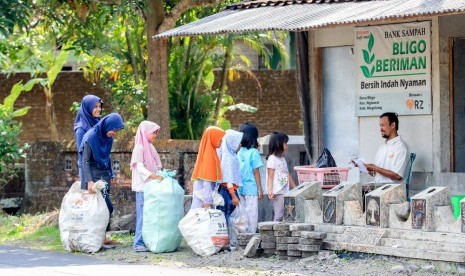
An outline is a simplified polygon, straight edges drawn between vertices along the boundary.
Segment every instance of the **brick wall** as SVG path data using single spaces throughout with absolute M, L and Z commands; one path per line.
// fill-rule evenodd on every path
M 233 128 L 237 129 L 242 122 L 252 122 L 257 126 L 260 136 L 266 135 L 275 130 L 283 131 L 289 135 L 302 135 L 303 131 L 300 127 L 301 115 L 299 102 L 296 85 L 296 76 L 294 70 L 278 71 L 280 70 L 258 70 L 253 72 L 256 79 L 250 77 L 243 74 L 228 85 L 228 92 L 234 99 L 235 103 L 245 103 L 258 108 L 257 113 L 250 113 L 239 111 L 229 111 L 226 115 L 227 119 L 231 122 Z
M 74 141 L 73 127 L 75 115 L 70 112 L 70 108 L 73 102 L 80 102 L 83 97 L 87 94 L 93 94 L 98 96 L 105 100 L 107 98 L 104 91 L 91 83 L 85 80 L 81 72 L 61 72 L 58 76 L 52 88 L 54 99 L 54 105 L 57 122 L 57 127 L 59 134 L 59 141 Z M 17 118 L 23 125 L 23 130 L 20 136 L 22 142 L 50 141 L 50 132 L 48 123 L 45 116 L 45 98 L 40 85 L 36 85 L 30 92 L 23 92 L 16 102 L 15 107 L 31 106 L 31 108 L 25 116 Z M 0 75 L 0 97 L 1 103 L 9 93 L 13 85 L 21 80 L 25 83 L 31 78 L 29 73 L 19 73 L 6 78 L 6 75 Z
M 74 182 L 78 180 L 77 161 L 77 154 L 74 147 L 57 142 L 34 142 L 28 150 L 26 162 L 26 182 L 25 195 L 22 206 L 21 212 L 36 213 L 60 208 L 62 198 Z M 111 184 L 111 196 L 114 207 L 114 216 L 119 217 L 133 213 L 135 209 L 135 194 L 131 189 L 131 172 L 129 166 L 133 144 L 115 142 L 111 155 L 115 176 Z M 182 187 L 189 193 L 188 188 L 196 158 L 199 142 L 183 140 L 162 140 L 156 142 L 156 147 L 160 155 L 164 168 L 178 171 L 176 177 Z
M 245 103 L 259 108 L 256 113 L 248 113 L 240 111 L 231 111 L 227 113 L 227 118 L 231 121 L 233 128 L 237 129 L 240 124 L 247 121 L 255 123 L 262 137 L 274 130 L 280 130 L 290 135 L 300 135 L 304 132 L 298 126 L 301 119 L 299 102 L 296 90 L 295 71 L 259 70 L 253 72 L 256 79 L 243 75 L 229 84 L 229 93 L 234 99 L 236 103 Z M 94 94 L 100 97 L 105 101 L 108 97 L 103 90 L 85 80 L 81 72 L 61 72 L 52 88 L 54 93 L 54 104 L 60 143 L 74 141 L 73 127 L 75 116 L 69 110 L 73 102 L 80 102 L 85 94 Z M 16 107 L 31 106 L 29 112 L 24 116 L 17 119 L 23 123 L 23 130 L 20 136 L 22 142 L 50 141 L 50 132 L 48 124 L 45 118 L 45 98 L 40 85 L 36 85 L 32 91 L 23 93 L 16 102 Z M 8 95 L 13 84 L 21 80 L 25 83 L 30 79 L 30 74 L 20 73 L 7 78 L 0 74 L 0 98 L 1 102 Z M 106 111 L 110 112 L 112 108 L 105 106 Z

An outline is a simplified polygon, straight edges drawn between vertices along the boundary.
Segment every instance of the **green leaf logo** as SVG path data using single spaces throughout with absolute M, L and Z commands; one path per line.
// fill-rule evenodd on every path
M 373 34 L 370 33 L 370 36 L 368 40 L 368 49 L 362 49 L 363 58 L 365 63 L 368 65 L 372 64 L 375 58 L 375 54 L 371 52 L 373 48 L 375 42 Z M 369 66 L 362 65 L 360 67 L 364 76 L 367 78 L 372 78 L 375 71 L 375 67 L 374 65 L 370 66 L 372 68 L 369 68 Z

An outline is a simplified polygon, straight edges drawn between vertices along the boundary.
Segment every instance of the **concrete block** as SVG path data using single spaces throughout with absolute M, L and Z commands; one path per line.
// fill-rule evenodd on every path
M 405 203 L 394 204 L 390 204 L 389 207 L 389 216 L 388 214 L 389 220 L 389 228 L 400 229 L 411 229 L 411 225 L 412 225 L 411 221 L 410 210 L 410 203 L 408 202 L 403 202 Z M 406 218 L 404 217 L 407 216 Z
M 316 224 L 321 224 L 323 220 L 322 219 L 322 207 L 321 202 L 320 204 L 321 199 L 319 200 L 305 200 L 304 203 L 304 211 L 305 209 L 304 217 L 304 221 L 305 223 Z
M 299 243 L 298 248 L 301 251 L 312 252 L 316 252 L 320 250 L 321 249 L 321 245 L 306 245 L 300 244 Z
M 316 256 L 318 253 L 319 252 L 311 251 L 302 251 L 302 256 L 300 257 L 305 258 L 307 258 Z M 314 261 L 313 259 L 310 261 Z
M 262 236 L 265 235 L 270 236 L 274 236 L 274 231 L 272 230 L 259 230 L 259 234 Z
M 297 250 L 288 250 L 287 253 L 288 256 L 292 256 L 301 257 L 301 251 Z
M 263 242 L 262 240 L 260 247 L 264 249 L 275 249 L 276 247 L 276 243 L 268 242 Z
M 289 230 L 292 231 L 312 231 L 314 230 L 314 226 L 312 224 L 304 223 L 294 223 L 289 225 Z
M 389 224 L 389 204 L 396 203 L 401 203 L 406 201 L 406 189 L 405 184 L 386 184 L 372 191 L 365 196 L 366 208 L 365 214 L 366 216 L 366 225 L 375 226 L 386 228 Z
M 287 250 L 278 250 L 278 248 L 275 252 L 275 255 L 282 256 L 287 256 Z
M 323 223 L 338 224 L 343 224 L 344 205 L 345 201 L 358 201 L 361 206 L 362 200 L 362 194 L 361 185 L 357 183 L 342 182 L 342 183 L 323 194 L 323 201 L 322 205 L 323 213 L 322 215 L 323 219 Z
M 455 220 L 453 213 L 452 207 L 450 206 L 434 206 L 434 220 L 436 224 L 436 226 L 435 231 L 440 232 L 461 233 L 461 221 L 459 220 Z
M 276 237 L 276 242 L 279 243 L 287 243 L 285 244 L 294 243 L 298 243 L 299 239 L 299 237 Z
M 258 250 L 261 241 L 260 237 L 257 237 L 255 236 L 251 238 L 244 251 L 244 256 L 250 258 L 255 257 L 257 253 L 257 248 Z
M 288 250 L 299 250 L 299 244 L 288 244 Z
M 258 225 L 258 229 L 261 230 L 273 230 L 273 225 L 278 224 L 280 223 L 278 222 L 273 222 L 267 221 L 269 222 L 259 222 Z
M 276 237 L 274 236 L 265 235 L 261 235 L 262 242 L 274 242 L 275 244 L 276 240 Z
M 278 224 L 274 224 L 273 226 L 273 230 L 283 230 L 281 231 L 289 230 L 289 224 L 285 223 L 280 223 Z
M 322 193 L 321 188 L 321 182 L 305 182 L 291 190 L 284 195 L 284 202 L 285 212 L 283 220 L 286 222 L 305 222 L 305 215 L 308 210 L 305 205 L 305 200 L 316 200 L 321 207 L 321 197 Z
M 301 238 L 308 239 L 325 239 L 327 236 L 327 234 L 323 232 L 316 232 L 302 231 L 301 234 Z
M 274 232 L 274 236 L 278 237 L 291 236 L 291 231 L 285 230 L 277 230 L 275 231 Z
M 286 243 L 276 243 L 276 250 L 283 250 L 287 251 L 288 247 L 288 244 Z
M 361 226 L 365 224 L 364 213 L 363 215 L 362 207 L 358 201 L 346 201 L 344 205 L 344 209 L 343 222 L 344 225 L 352 225 Z
M 300 238 L 299 240 L 299 244 L 306 245 L 322 245 L 323 241 L 322 239 L 310 239 Z
M 450 193 L 448 187 L 430 187 L 412 197 L 411 200 L 412 229 L 420 229 L 426 231 L 435 231 L 436 227 L 436 223 L 434 219 L 434 206 L 450 206 Z
M 301 231 L 292 231 L 291 234 L 292 237 L 300 237 L 301 233 Z

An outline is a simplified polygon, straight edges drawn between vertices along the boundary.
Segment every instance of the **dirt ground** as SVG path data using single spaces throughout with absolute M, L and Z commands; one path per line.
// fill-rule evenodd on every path
M 154 264 L 178 268 L 201 268 L 208 271 L 235 275 L 395 275 L 399 274 L 408 275 L 465 275 L 465 265 L 453 263 L 428 261 L 416 259 L 395 258 L 387 256 L 346 252 L 321 251 L 319 255 L 294 261 L 286 261 L 280 260 L 275 256 L 271 257 L 247 258 L 243 256 L 243 248 L 231 252 L 225 251 L 209 257 L 201 257 L 197 255 L 183 242 L 179 250 L 172 253 L 155 254 L 150 252 L 136 253 L 132 251 L 131 243 L 119 245 L 114 249 L 101 251 L 92 255 L 96 258 L 134 264 Z

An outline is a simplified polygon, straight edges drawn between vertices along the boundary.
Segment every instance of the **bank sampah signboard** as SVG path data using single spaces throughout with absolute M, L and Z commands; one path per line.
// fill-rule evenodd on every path
M 355 28 L 355 50 L 357 85 L 356 116 L 376 116 L 389 111 L 396 112 L 400 115 L 431 114 L 431 65 L 430 22 L 422 22 L 398 24 Z

